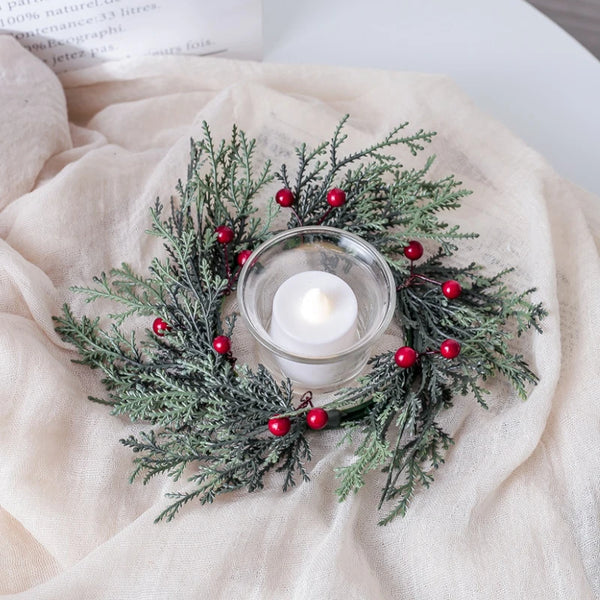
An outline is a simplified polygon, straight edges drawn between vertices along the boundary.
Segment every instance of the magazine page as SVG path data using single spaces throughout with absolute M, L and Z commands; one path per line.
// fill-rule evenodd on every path
M 0 0 L 0 32 L 12 35 L 25 47 L 58 73 L 91 66 L 103 61 L 143 55 L 189 54 L 200 55 L 221 55 L 235 58 L 260 59 L 262 48 L 262 4 L 260 0 L 140 0 Z

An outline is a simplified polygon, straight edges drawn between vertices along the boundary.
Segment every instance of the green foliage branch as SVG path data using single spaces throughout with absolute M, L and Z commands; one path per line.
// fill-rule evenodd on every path
M 230 139 L 215 143 L 206 122 L 201 140 L 192 141 L 186 181 L 179 181 L 167 215 L 159 199 L 151 210 L 150 234 L 163 240 L 164 256 L 152 260 L 145 276 L 125 264 L 93 279 L 93 286 L 72 288 L 89 302 L 108 299 L 115 308 L 108 318 L 76 316 L 66 303 L 55 329 L 80 353 L 77 361 L 101 371 L 108 397 L 89 399 L 110 405 L 113 413 L 147 425 L 146 429 L 121 441 L 135 453 L 132 481 L 139 477 L 145 482 L 158 475 L 189 479 L 184 491 L 168 494 L 170 505 L 156 518 L 171 520 L 188 501 L 212 502 L 218 494 L 240 489 L 260 490 L 270 470 L 282 473 L 284 491 L 300 480 L 308 480 L 307 464 L 311 457 L 305 405 L 300 407 L 290 380 L 277 381 L 263 365 L 254 370 L 212 349 L 216 335 L 232 336 L 236 315 L 223 318 L 223 302 L 235 288 L 238 252 L 256 247 L 270 236 L 277 205 L 272 201 L 260 215 L 256 206 L 275 179 L 293 192 L 295 200 L 287 227 L 321 224 L 348 230 L 368 241 L 386 257 L 397 284 L 397 314 L 405 337 L 397 345 L 409 345 L 424 353 L 448 337 L 461 341 L 461 355 L 452 361 L 430 354 L 406 370 L 394 362 L 394 349 L 370 359 L 370 371 L 353 386 L 339 390 L 327 407 L 330 426 L 341 426 L 356 443 L 354 462 L 337 470 L 340 500 L 361 489 L 369 472 L 383 471 L 383 484 L 379 508 L 387 507 L 382 524 L 405 512 L 418 487 L 428 487 L 453 440 L 438 424 L 440 414 L 451 405 L 456 394 L 470 395 L 486 407 L 484 381 L 497 374 L 504 376 L 523 399 L 537 379 L 522 356 L 511 351 L 512 340 L 531 327 L 539 330 L 544 308 L 530 301 L 533 288 L 516 294 L 505 283 L 507 271 L 488 277 L 476 263 L 461 267 L 445 264 L 461 239 L 476 237 L 442 220 L 442 212 L 457 209 L 467 192 L 453 176 L 430 179 L 431 157 L 418 169 L 403 167 L 392 151 L 401 148 L 416 156 L 435 134 L 421 130 L 408 134 L 408 123 L 402 123 L 379 142 L 363 150 L 344 154 L 346 116 L 335 130 L 332 139 L 311 149 L 305 143 L 296 148 L 297 168 L 292 175 L 285 164 L 274 174 L 269 160 L 258 171 L 255 166 L 256 144 L 234 125 Z M 458 280 L 464 289 L 460 297 L 449 301 L 423 279 L 412 284 L 413 265 L 403 256 L 403 248 L 414 238 L 436 242 L 440 251 L 418 264 L 418 273 L 435 281 Z M 140 342 L 131 317 L 160 317 L 171 327 L 162 338 L 146 328 Z M 268 421 L 276 413 L 291 418 L 290 433 L 279 437 L 269 434 Z M 347 193 L 347 203 L 332 210 L 325 198 L 333 186 Z M 224 224 L 234 232 L 233 240 L 224 246 L 217 241 L 216 228 Z

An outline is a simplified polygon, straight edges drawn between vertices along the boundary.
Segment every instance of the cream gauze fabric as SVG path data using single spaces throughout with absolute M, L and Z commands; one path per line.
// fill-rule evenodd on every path
M 600 594 L 600 358 L 600 266 L 598 255 L 600 200 L 557 176 L 541 157 L 475 107 L 445 76 L 314 67 L 269 65 L 193 57 L 146 58 L 107 64 L 58 77 L 6 36 L 0 40 L 0 598 L 35 600 L 268 599 L 358 600 L 533 599 L 591 600 Z M 129 483 L 133 455 L 118 441 L 141 428 L 86 398 L 103 394 L 99 373 L 71 362 L 78 355 L 54 333 L 52 318 L 68 300 L 77 314 L 108 310 L 107 306 L 88 306 L 68 288 L 91 283 L 92 277 L 125 261 L 143 272 L 161 244 L 143 233 L 149 225 L 149 208 L 158 195 L 167 203 L 179 178 L 185 178 L 190 139 L 200 137 L 205 119 L 217 139 L 229 136 L 234 122 L 257 140 L 263 154 L 294 167 L 294 145 L 328 140 L 342 115 L 350 112 L 348 151 L 375 142 L 401 121 L 439 134 L 417 159 L 402 153 L 406 165 L 422 165 L 429 154 L 437 155 L 431 177 L 455 174 L 472 193 L 447 219 L 481 236 L 461 243 L 454 264 L 483 263 L 490 274 L 510 265 L 517 267 L 509 282 L 520 291 L 535 285 L 534 301 L 543 301 L 549 312 L 542 335 L 530 332 L 515 343 L 541 379 L 524 403 L 501 381 L 490 381 L 489 411 L 480 407 L 472 397 L 459 397 L 440 423 L 456 440 L 430 488 L 417 493 L 406 516 L 385 527 L 377 526 L 381 473 L 368 477 L 364 488 L 344 503 L 336 502 L 334 468 L 352 461 L 352 446 L 338 446 L 339 431 L 312 435 L 311 481 L 282 494 L 278 477 L 269 478 L 264 491 L 220 496 L 212 505 L 188 504 L 172 523 L 152 523 L 167 504 L 164 493 L 184 489 L 187 482 L 158 477 L 146 485 Z M 233 352 L 251 363 L 256 349 L 240 323 Z M 380 348 L 397 348 L 402 341 L 396 329 L 383 338 Z

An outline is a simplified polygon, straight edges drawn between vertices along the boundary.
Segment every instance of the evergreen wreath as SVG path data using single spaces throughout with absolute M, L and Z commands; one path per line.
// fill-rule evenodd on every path
M 487 277 L 479 265 L 451 266 L 443 261 L 457 250 L 456 241 L 477 236 L 441 221 L 440 212 L 457 208 L 467 192 L 452 175 L 434 181 L 427 177 L 434 158 L 429 158 L 421 169 L 406 169 L 387 151 L 400 146 L 416 156 L 433 139 L 434 132 L 407 133 L 408 122 L 400 125 L 379 142 L 363 150 L 343 155 L 345 117 L 336 128 L 331 140 L 311 149 L 304 143 L 295 150 L 299 165 L 292 176 L 285 164 L 274 174 L 269 160 L 256 172 L 253 157 L 257 145 L 234 125 L 231 138 L 216 144 L 205 122 L 201 141 L 192 141 L 187 180 L 178 182 L 168 217 L 159 199 L 151 211 L 152 225 L 148 233 L 164 240 L 165 257 L 152 259 L 146 276 L 136 273 L 126 264 L 94 278 L 94 286 L 73 288 L 89 301 L 110 300 L 120 309 L 109 315 L 109 325 L 103 329 L 100 317 L 75 316 L 67 303 L 56 321 L 57 332 L 79 351 L 79 362 L 101 370 L 108 398 L 89 398 L 111 406 L 113 414 L 148 424 L 146 430 L 120 441 L 135 453 L 132 481 L 141 475 L 144 482 L 162 473 L 178 481 L 185 473 L 191 483 L 189 491 L 168 494 L 171 504 L 156 518 L 170 520 L 190 499 L 211 502 L 218 494 L 244 488 L 251 492 L 263 487 L 266 474 L 272 470 L 283 473 L 283 491 L 308 477 L 306 464 L 311 458 L 309 439 L 313 430 L 342 426 L 351 440 L 359 436 L 353 464 L 336 469 L 340 501 L 360 489 L 368 472 L 378 469 L 384 473 L 380 505 L 389 508 L 380 524 L 404 514 L 417 488 L 429 486 L 453 439 L 437 423 L 440 413 L 451 406 L 455 394 L 470 395 L 486 407 L 484 381 L 497 373 L 505 377 L 523 399 L 537 379 L 521 355 L 510 350 L 511 339 L 531 327 L 539 330 L 545 309 L 529 300 L 534 288 L 516 294 L 505 284 L 506 271 Z M 236 315 L 222 317 L 223 300 L 235 289 L 238 272 L 255 247 L 270 237 L 273 218 L 279 210 L 290 210 L 287 228 L 320 224 L 351 231 L 369 242 L 386 258 L 397 284 L 397 314 L 405 336 L 398 347 L 370 359 L 370 371 L 351 386 L 337 391 L 329 404 L 313 409 L 310 391 L 299 399 L 288 379 L 278 382 L 262 364 L 253 370 L 234 357 L 230 342 Z M 253 200 L 264 199 L 274 179 L 282 186 L 264 214 L 259 215 Z M 140 343 L 128 319 L 142 315 L 151 319 Z M 420 240 L 433 240 L 440 249 L 417 264 L 424 253 Z

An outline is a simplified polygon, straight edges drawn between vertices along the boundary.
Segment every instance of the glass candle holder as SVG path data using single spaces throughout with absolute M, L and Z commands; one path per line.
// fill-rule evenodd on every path
M 394 314 L 396 297 L 395 281 L 387 263 L 374 247 L 354 234 L 334 228 L 322 226 L 309 226 L 283 231 L 258 247 L 244 264 L 238 280 L 237 297 L 241 314 L 249 330 L 259 344 L 261 362 L 271 370 L 288 377 L 296 383 L 311 389 L 335 388 L 355 377 L 365 366 L 373 345 L 386 330 Z

